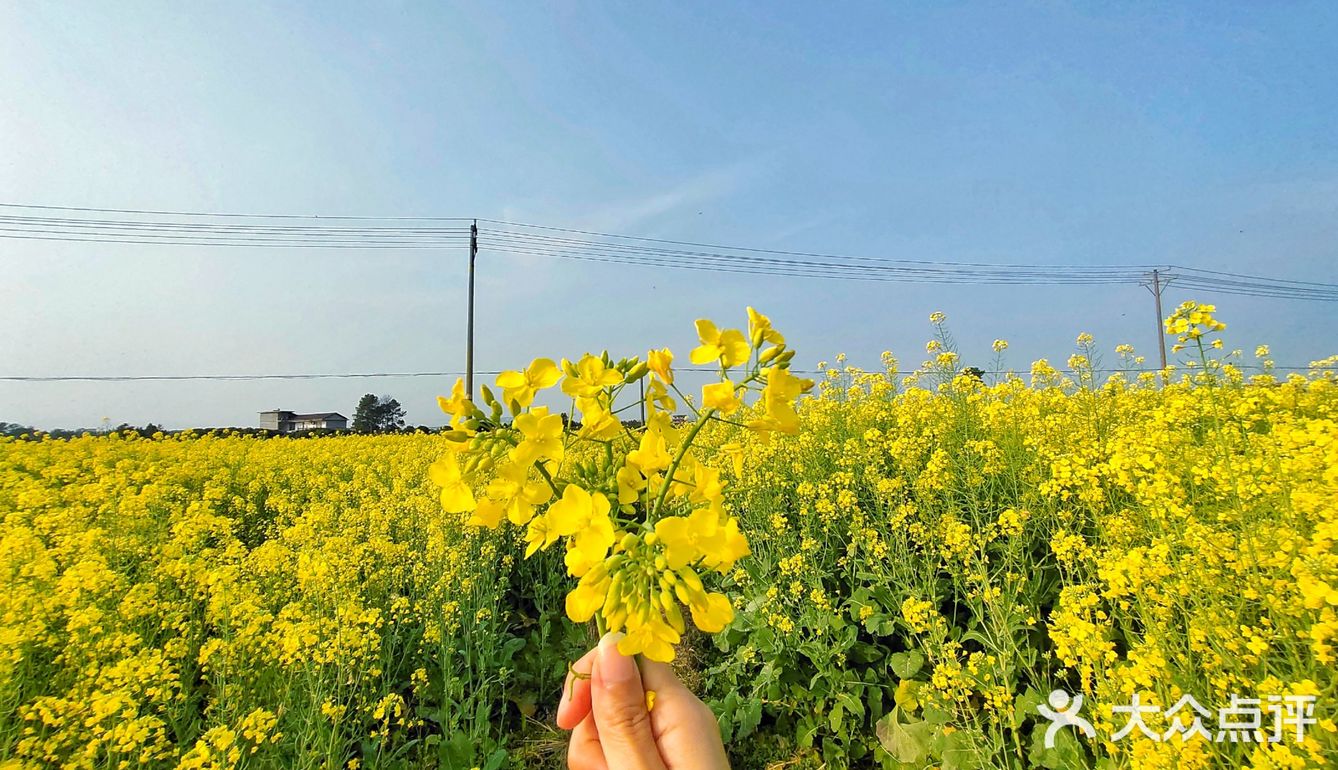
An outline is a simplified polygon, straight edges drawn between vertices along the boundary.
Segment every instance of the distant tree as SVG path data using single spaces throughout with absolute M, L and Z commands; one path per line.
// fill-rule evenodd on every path
M 31 434 L 35 432 L 34 428 L 14 423 L 4 422 L 0 422 L 0 435 L 16 437 L 25 434 Z
M 142 427 L 133 425 L 126 423 L 122 423 L 113 428 L 114 431 L 123 435 L 131 433 L 135 433 L 144 437 L 150 437 L 163 429 L 159 426 L 151 422 Z
M 373 394 L 365 394 L 360 400 L 355 411 L 351 429 L 361 433 L 370 433 L 399 430 L 405 426 L 405 411 L 397 400 L 388 396 L 377 397 Z
M 405 418 L 406 412 L 397 400 L 388 396 L 382 396 L 380 400 L 380 410 L 379 414 L 384 430 L 399 430 L 404 428 L 406 424 Z
M 370 393 L 363 396 L 356 407 L 351 427 L 355 432 L 364 433 L 374 432 L 378 426 L 376 420 L 379 401 L 375 395 Z

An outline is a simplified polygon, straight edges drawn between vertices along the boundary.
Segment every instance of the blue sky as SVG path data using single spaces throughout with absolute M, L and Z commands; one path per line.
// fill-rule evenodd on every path
M 122 208 L 293 213 L 476 216 L 712 243 L 929 260 L 1074 264 L 1174 263 L 1316 281 L 1338 282 L 1338 7 L 1328 3 L 1129 5 L 1058 3 L 975 4 L 517 3 L 50 4 L 0 4 L 0 201 Z M 0 241 L 6 300 L 0 304 L 0 375 L 209 374 L 454 370 L 463 368 L 464 266 L 459 254 L 242 250 Z M 932 310 L 946 311 L 967 362 L 987 361 L 994 337 L 1010 340 L 1009 365 L 1067 358 L 1077 332 L 1090 330 L 1107 351 L 1123 341 L 1154 353 L 1153 308 L 1140 287 L 1022 287 L 873 284 L 691 272 L 487 254 L 479 260 L 478 367 L 487 371 L 605 347 L 620 355 L 668 344 L 686 356 L 698 315 L 738 324 L 748 303 L 769 312 L 808 365 L 842 352 L 871 367 L 885 348 L 918 363 Z M 172 426 L 251 424 L 268 407 L 349 413 L 366 390 L 398 396 L 414 422 L 440 422 L 431 398 L 450 382 L 401 380 L 218 383 L 0 384 L 0 419 L 48 427 L 157 420 Z M 1302 364 L 1338 351 L 1338 306 L 1197 293 L 1218 303 L 1233 347 L 1271 342 L 1279 364 Z

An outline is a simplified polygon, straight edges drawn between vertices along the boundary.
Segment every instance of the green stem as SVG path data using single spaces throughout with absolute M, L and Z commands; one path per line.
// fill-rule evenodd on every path
M 548 484 L 556 497 L 560 497 L 561 493 L 550 474 L 541 462 L 537 462 L 533 465 L 539 472 L 542 477 Z
M 655 521 L 668 491 L 670 484 L 674 478 L 677 470 L 696 436 L 715 412 L 715 408 L 707 408 L 701 415 L 681 444 L 667 471 L 666 480 L 663 484 L 651 512 L 650 521 Z

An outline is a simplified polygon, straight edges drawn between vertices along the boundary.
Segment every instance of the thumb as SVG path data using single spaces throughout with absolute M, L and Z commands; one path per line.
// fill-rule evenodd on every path
M 607 766 L 621 770 L 664 770 L 665 766 L 655 742 L 645 701 L 645 693 L 636 661 L 618 651 L 617 644 L 624 636 L 620 633 L 609 633 L 600 640 L 591 673 L 591 698 L 592 712 Z

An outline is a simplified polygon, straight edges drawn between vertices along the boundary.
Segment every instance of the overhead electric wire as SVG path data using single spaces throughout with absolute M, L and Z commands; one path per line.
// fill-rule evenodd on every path
M 454 221 L 469 222 L 475 218 L 469 217 L 411 216 L 323 215 L 293 214 L 265 214 L 222 212 L 193 212 L 162 210 L 104 208 L 7 203 L 0 203 L 0 208 L 97 213 L 112 213 L 146 215 L 235 218 L 302 220 L 390 221 Z
M 1308 281 L 1300 281 L 1285 279 L 1279 279 L 1253 275 L 1199 268 L 1171 265 L 1175 269 L 1181 271 L 1257 281 L 1266 281 L 1274 283 L 1295 284 L 1295 285 L 1321 287 L 1328 289 L 1338 289 L 1338 285 L 1327 283 Z
M 0 203 L 0 212 L 40 211 L 44 214 L 0 213 L 0 239 L 141 245 L 331 249 L 437 250 L 469 248 L 468 227 L 391 223 L 485 223 L 479 232 L 482 247 L 500 253 L 628 265 L 789 277 L 872 281 L 1011 285 L 1148 284 L 1148 272 L 1157 269 L 1164 286 L 1242 296 L 1317 301 L 1338 301 L 1338 284 L 1282 279 L 1175 265 L 1127 265 L 1119 266 L 948 262 L 717 245 L 703 242 L 626 235 L 489 218 L 275 214 L 127 209 Z M 372 223 L 358 226 L 326 226 L 329 221 Z M 69 212 L 78 216 L 55 216 L 49 212 Z M 234 220 L 266 220 L 261 224 Z
M 408 227 L 403 225 L 350 227 L 317 225 L 260 225 L 252 224 L 197 222 L 172 222 L 148 220 L 95 219 L 54 217 L 40 217 L 0 214 L 0 221 L 47 226 L 108 228 L 119 229 L 133 228 L 238 231 L 260 231 L 280 233 L 293 232 L 305 232 L 347 234 L 376 234 L 380 233 L 429 234 L 445 233 L 450 234 L 469 233 L 469 227 Z
M 889 282 L 1007 284 L 1028 284 L 1043 283 L 1048 285 L 1096 283 L 1092 280 L 1055 278 L 1042 280 L 1028 279 L 1024 277 L 997 278 L 958 276 L 930 276 L 900 273 L 891 275 L 869 270 L 855 271 L 802 266 L 794 268 L 740 264 L 697 262 L 630 255 L 604 254 L 595 250 L 569 251 L 508 246 L 503 248 L 493 247 L 488 250 L 495 252 L 587 261 L 693 270 L 773 276 L 817 278 L 862 281 Z M 1114 281 L 1102 281 L 1099 283 L 1117 283 Z
M 228 241 L 266 243 L 313 243 L 354 244 L 359 243 L 451 246 L 468 245 L 467 240 L 456 239 L 449 241 L 442 239 L 410 239 L 392 236 L 349 236 L 327 237 L 302 234 L 274 236 L 263 234 L 248 235 L 244 234 L 210 234 L 143 232 L 133 231 L 123 232 L 104 232 L 92 233 L 51 228 L 13 228 L 0 226 L 0 233 L 13 233 L 73 236 L 77 237 L 159 239 L 199 242 Z
M 876 279 L 874 273 L 886 276 L 879 280 L 913 280 L 935 282 L 1014 283 L 1129 283 L 1141 277 L 1143 273 L 1117 268 L 1100 268 L 1092 270 L 1029 269 L 1016 266 L 994 265 L 988 268 L 960 268 L 957 263 L 940 263 L 933 267 L 920 266 L 928 263 L 867 259 L 878 264 L 854 264 L 824 260 L 784 259 L 743 254 L 732 254 L 624 246 L 619 244 L 588 242 L 566 242 L 518 237 L 513 233 L 482 230 L 480 248 L 576 259 L 596 255 L 607 260 L 702 269 L 716 269 L 719 264 L 755 268 L 746 272 L 772 272 L 813 277 L 848 277 Z
M 63 381 L 100 382 L 175 381 L 228 381 L 343 379 L 356 378 L 404 378 L 466 376 L 464 371 L 438 371 L 431 372 L 322 373 L 310 374 L 257 374 L 235 375 L 63 375 L 41 376 L 0 376 L 0 381 L 19 382 L 59 382 Z M 677 373 L 718 373 L 720 369 L 712 367 L 680 367 L 673 370 Z M 820 374 L 820 370 L 791 369 L 792 373 L 807 374 Z M 497 376 L 503 372 L 498 371 L 476 371 L 475 375 Z
M 865 257 L 833 257 L 821 260 L 802 259 L 782 259 L 741 254 L 627 246 L 618 244 L 524 235 L 508 231 L 492 231 L 484 229 L 481 234 L 486 237 L 481 243 L 496 241 L 509 244 L 538 245 L 554 249 L 588 249 L 627 254 L 650 254 L 660 256 L 726 261 L 737 261 L 784 265 L 800 265 L 827 268 L 895 270 L 937 275 L 961 274 L 974 275 L 1006 274 L 1034 277 L 1088 275 L 1095 277 L 1138 277 L 1144 273 L 1127 268 L 1099 267 L 1048 268 L 1038 266 L 1004 265 L 975 266 L 964 263 L 928 263 L 916 261 Z M 852 260 L 871 264 L 850 264 Z M 848 260 L 836 263 L 833 259 Z
M 187 241 L 153 240 L 126 238 L 87 238 L 52 236 L 0 234 L 0 238 L 4 239 L 114 244 L 228 247 L 342 249 L 468 249 L 468 244 L 447 245 L 426 243 L 422 244 L 382 244 L 356 243 L 346 244 L 316 243 L 304 243 L 292 241 L 274 241 L 262 243 L 253 243 L 218 241 Z
M 782 256 L 879 262 L 936 267 L 946 266 L 968 268 L 1005 269 L 1113 270 L 1150 270 L 1161 266 L 1156 265 L 1100 266 L 1049 265 L 1027 264 L 1006 264 L 971 262 L 942 262 L 938 261 L 840 255 L 818 252 L 795 251 L 765 248 L 728 246 L 692 241 L 684 241 L 605 233 L 594 231 L 538 225 L 480 218 L 478 222 L 586 235 L 600 238 L 633 241 L 714 250 L 710 253 L 729 252 L 747 252 Z M 554 236 L 544 236 L 513 231 L 491 231 L 536 238 L 561 239 Z M 573 243 L 586 244 L 593 242 L 589 240 L 562 239 Z
M 339 379 L 360 378 L 403 378 L 464 376 L 466 372 L 381 372 L 373 373 L 270 374 L 248 375 L 68 375 L 42 376 L 0 376 L 0 381 L 21 382 L 58 382 L 71 381 L 94 382 L 177 381 L 230 381 Z M 486 375 L 498 375 L 500 371 L 475 373 Z
M 0 376 L 0 382 L 132 382 L 155 381 L 252 381 L 285 380 L 445 377 L 463 377 L 467 373 L 458 371 L 430 372 L 329 373 L 303 374 L 193 375 L 64 375 L 42 376 Z M 1242 370 L 1306 371 L 1327 368 L 1312 366 L 1279 366 L 1266 367 L 1256 364 L 1231 364 L 1234 368 Z M 1158 369 L 1138 368 L 1097 368 L 1090 371 L 1101 373 L 1156 373 Z M 711 367 L 684 367 L 673 369 L 676 374 L 719 373 L 719 369 Z M 858 371 L 868 374 L 887 373 L 894 376 L 914 374 L 916 370 L 898 370 L 889 372 L 882 368 Z M 797 374 L 822 375 L 831 370 L 791 368 L 791 372 Z M 1023 370 L 1013 369 L 980 370 L 987 375 L 1018 374 Z M 496 376 L 502 371 L 483 371 L 474 373 L 479 375 Z M 1180 371 L 1191 371 L 1183 366 Z
M 1272 279 L 1251 276 L 1229 277 L 1219 277 L 1215 275 L 1203 275 L 1187 272 L 1172 273 L 1182 287 L 1206 289 L 1247 296 L 1281 296 L 1289 298 L 1329 301 L 1338 301 L 1338 286 L 1329 287 L 1319 284 L 1304 286 L 1293 285 Z
M 0 215 L 0 238 L 88 242 L 179 245 L 360 248 L 403 248 L 408 249 L 467 248 L 469 229 L 457 227 L 408 228 L 404 227 L 337 227 L 256 225 L 232 223 L 140 221 L 135 220 L 81 219 Z

